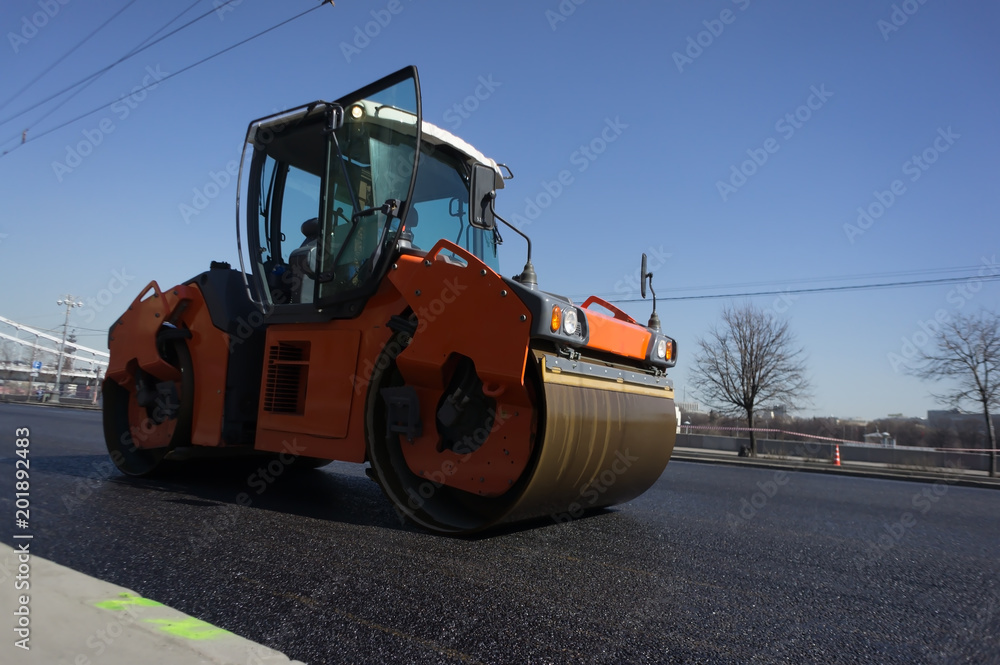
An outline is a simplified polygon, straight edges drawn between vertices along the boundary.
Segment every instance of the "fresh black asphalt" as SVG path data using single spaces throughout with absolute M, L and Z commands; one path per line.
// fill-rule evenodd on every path
M 672 461 L 655 487 L 634 501 L 570 523 L 540 522 L 473 539 L 435 537 L 403 522 L 359 465 L 334 464 L 317 471 L 271 475 L 266 468 L 205 466 L 157 480 L 129 480 L 114 469 L 105 454 L 99 413 L 0 403 L 0 502 L 6 543 L 14 532 L 14 428 L 30 427 L 32 549 L 35 554 L 123 586 L 308 663 L 1000 663 L 1000 492 L 983 489 Z M 6 583 L 0 593 L 15 593 Z

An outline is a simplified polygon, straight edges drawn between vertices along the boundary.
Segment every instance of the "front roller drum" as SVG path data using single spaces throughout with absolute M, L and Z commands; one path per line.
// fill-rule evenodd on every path
M 191 354 L 182 340 L 162 340 L 157 344 L 161 357 L 179 371 L 179 381 L 162 381 L 134 366 L 123 383 L 110 378 L 103 382 L 103 422 L 106 445 L 110 456 L 121 472 L 133 476 L 146 476 L 162 468 L 168 453 L 176 448 L 190 445 L 194 384 Z
M 546 365 L 547 357 L 530 355 L 525 378 L 537 425 L 533 430 L 530 461 L 509 490 L 498 496 L 481 496 L 432 481 L 413 472 L 406 463 L 402 447 L 408 445 L 404 437 L 387 431 L 385 405 L 381 399 L 368 399 L 369 457 L 376 480 L 401 514 L 429 530 L 453 534 L 472 533 L 505 523 L 545 517 L 564 522 L 590 510 L 629 501 L 647 490 L 660 476 L 672 453 L 676 430 L 673 391 L 663 385 L 640 385 L 631 382 L 570 373 Z M 398 387 L 404 382 L 391 357 L 376 365 L 385 368 L 372 382 L 375 386 Z M 502 426 L 490 436 L 503 436 Z
M 518 500 L 504 516 L 503 521 L 515 521 L 550 515 L 556 522 L 582 516 L 588 510 L 627 502 L 649 489 L 661 475 L 671 455 L 676 436 L 676 418 L 672 391 L 661 388 L 649 388 L 606 380 L 593 380 L 553 373 L 544 368 L 545 434 L 531 478 Z

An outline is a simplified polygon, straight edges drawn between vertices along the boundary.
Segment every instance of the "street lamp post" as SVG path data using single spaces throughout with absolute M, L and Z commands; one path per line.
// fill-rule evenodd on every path
M 66 311 L 62 338 L 57 365 L 57 372 L 55 382 L 55 390 L 51 401 L 59 404 L 61 391 L 61 377 L 64 359 L 69 317 L 71 309 L 75 307 L 82 307 L 84 303 L 75 299 L 72 295 L 68 295 L 64 298 L 57 301 L 58 305 L 66 307 Z
M 94 386 L 91 403 L 96 406 L 98 397 L 100 390 L 101 381 L 100 383 L 100 366 L 94 365 L 94 372 L 95 376 L 94 381 Z
M 31 397 L 34 391 L 35 373 L 34 364 L 38 346 L 38 335 L 35 335 L 35 340 L 32 346 L 31 363 L 30 362 L 31 370 L 29 377 L 29 384 L 27 401 L 31 401 Z

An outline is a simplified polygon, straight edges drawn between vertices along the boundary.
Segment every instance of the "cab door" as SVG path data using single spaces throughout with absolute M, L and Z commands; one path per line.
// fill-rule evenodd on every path
M 388 271 L 413 191 L 421 136 L 420 96 L 416 68 L 408 67 L 332 103 L 318 102 L 252 123 L 248 132 L 248 151 L 252 151 L 247 203 L 246 235 L 254 289 L 267 326 L 256 448 L 279 452 L 296 440 L 298 454 L 357 461 L 365 446 L 330 444 L 364 428 L 349 427 L 362 332 L 349 321 L 360 315 Z

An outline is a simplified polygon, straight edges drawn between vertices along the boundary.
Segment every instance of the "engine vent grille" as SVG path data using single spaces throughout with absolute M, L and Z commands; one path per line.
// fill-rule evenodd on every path
M 305 397 L 308 374 L 309 342 L 291 342 L 283 341 L 268 348 L 267 368 L 263 409 L 269 413 L 304 414 Z

